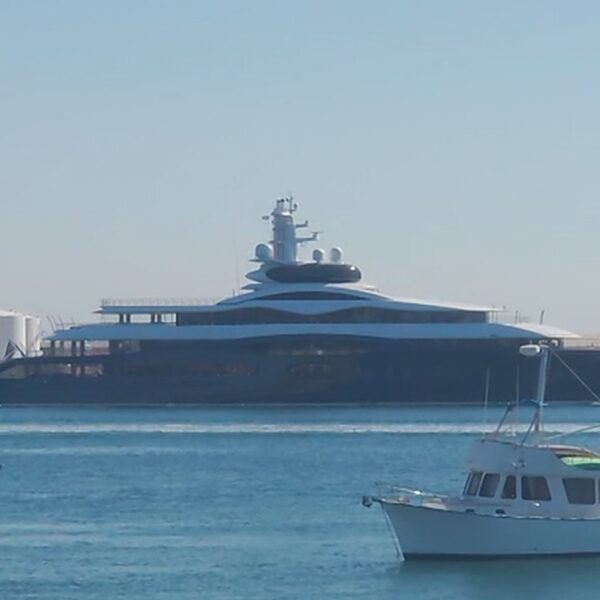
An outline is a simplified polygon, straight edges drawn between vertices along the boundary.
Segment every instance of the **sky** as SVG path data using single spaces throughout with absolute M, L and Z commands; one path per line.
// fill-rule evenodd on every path
M 365 281 L 391 294 L 507 307 L 537 320 L 542 309 L 547 323 L 582 333 L 600 333 L 600 35 L 600 3 L 589 1 L 339 1 L 69 1 L 0 0 L 0 236 L 3 251 L 0 307 L 79 321 L 88 320 L 102 298 L 213 298 L 228 295 L 241 285 L 256 243 L 269 239 L 269 226 L 262 219 L 277 198 L 292 193 L 300 205 L 299 217 L 323 233 L 321 247 L 342 246 L 347 260 L 361 267 Z

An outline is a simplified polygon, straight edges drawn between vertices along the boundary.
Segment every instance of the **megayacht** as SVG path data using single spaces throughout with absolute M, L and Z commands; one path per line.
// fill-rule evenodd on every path
M 272 241 L 257 245 L 253 260 L 257 267 L 246 275 L 249 281 L 241 293 L 212 304 L 190 301 L 103 301 L 98 311 L 102 322 L 56 329 L 41 341 L 30 331 L 25 333 L 27 319 L 14 313 L 0 313 L 0 404 L 58 403 L 99 404 L 231 404 L 264 403 L 300 404 L 379 403 L 480 403 L 485 395 L 490 403 L 520 394 L 527 398 L 535 387 L 535 370 L 520 358 L 516 349 L 529 342 L 552 342 L 558 350 L 549 372 L 548 397 L 553 401 L 591 401 L 590 392 L 570 377 L 564 362 L 577 370 L 594 389 L 600 382 L 600 351 L 579 346 L 576 334 L 543 324 L 502 322 L 501 311 L 492 307 L 392 297 L 362 283 L 360 268 L 345 261 L 341 248 L 314 249 L 311 261 L 299 261 L 298 247 L 318 240 L 315 233 L 302 234 L 308 223 L 295 223 L 296 203 L 288 198 L 279 200 L 267 218 L 272 224 Z

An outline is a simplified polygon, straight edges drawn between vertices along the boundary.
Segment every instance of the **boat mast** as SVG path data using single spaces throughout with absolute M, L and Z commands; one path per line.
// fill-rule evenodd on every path
M 276 205 L 271 214 L 273 227 L 273 256 L 276 261 L 287 263 L 293 263 L 297 262 L 297 244 L 293 214 L 297 207 L 290 198 L 276 200 Z
M 542 420 L 548 368 L 550 347 L 546 344 L 529 344 L 521 346 L 519 350 L 522 355 L 528 357 L 540 357 L 536 397 L 533 401 L 536 406 L 536 410 L 534 414 L 529 427 L 522 441 L 523 445 L 533 430 L 536 443 L 540 441 L 542 430 Z
M 543 345 L 539 345 L 541 351 L 539 371 L 538 373 L 537 396 L 536 400 L 538 416 L 536 423 L 536 427 L 535 431 L 539 434 L 541 430 L 545 393 L 546 389 L 548 365 L 549 361 L 549 350 L 547 346 Z
M 274 260 L 282 263 L 293 264 L 297 263 L 297 245 L 316 240 L 318 237 L 318 233 L 313 233 L 308 237 L 297 237 L 296 233 L 296 229 L 307 228 L 309 225 L 308 221 L 299 224 L 295 224 L 293 214 L 298 209 L 298 205 L 294 202 L 292 197 L 277 200 L 275 207 L 271 213 L 273 229 L 273 238 L 272 243 Z

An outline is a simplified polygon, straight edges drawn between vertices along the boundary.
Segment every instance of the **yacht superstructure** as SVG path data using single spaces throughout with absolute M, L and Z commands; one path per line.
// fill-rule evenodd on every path
M 490 381 L 490 400 L 505 398 L 508 389 L 513 392 L 517 376 L 524 393 L 534 380 L 514 350 L 526 342 L 552 339 L 559 345 L 576 334 L 544 325 L 499 323 L 494 308 L 388 296 L 363 283 L 359 268 L 344 261 L 342 249 L 314 250 L 311 261 L 303 262 L 298 259 L 298 246 L 317 240 L 318 234 L 298 235 L 309 223 L 295 224 L 296 204 L 290 199 L 280 199 L 268 217 L 274 230 L 271 242 L 257 245 L 253 260 L 256 268 L 246 275 L 249 280 L 242 293 L 213 304 L 105 301 L 98 310 L 104 322 L 57 330 L 48 337 L 43 356 L 22 357 L 0 363 L 0 403 L 20 402 L 167 403 L 294 403 L 481 402 L 486 376 Z M 564 385 L 559 374 L 550 379 L 549 393 L 561 395 L 567 400 L 582 393 Z

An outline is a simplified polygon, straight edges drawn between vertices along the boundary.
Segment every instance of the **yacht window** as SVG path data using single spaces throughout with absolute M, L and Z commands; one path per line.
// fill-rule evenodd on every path
M 482 477 L 483 473 L 474 470 L 471 474 L 466 487 L 466 495 L 472 496 L 478 495 L 477 494 Z
M 469 472 L 463 489 L 463 496 L 466 495 L 467 495 L 467 491 L 469 487 L 472 478 L 472 474 L 473 473 Z
M 550 492 L 545 478 L 538 476 L 523 476 L 521 482 L 522 486 L 522 490 L 521 494 L 523 499 L 528 500 L 547 501 L 551 500 Z
M 362 297 L 349 294 L 332 292 L 310 291 L 299 291 L 297 292 L 291 292 L 281 293 L 264 296 L 257 298 L 252 298 L 247 300 L 355 300 L 366 300 Z
M 196 325 L 225 325 L 283 323 L 321 323 L 326 324 L 351 323 L 458 323 L 485 322 L 486 314 L 473 311 L 461 311 L 439 310 L 435 311 L 421 310 L 401 310 L 370 306 L 360 306 L 352 308 L 341 308 L 323 313 L 307 314 L 286 310 L 285 303 L 279 308 L 270 308 L 258 306 L 248 306 L 250 300 L 244 302 L 242 306 L 225 310 L 217 309 L 212 311 L 184 312 L 177 313 L 176 322 L 177 326 Z M 265 297 L 257 300 L 271 300 L 273 297 Z
M 479 496 L 484 497 L 491 498 L 495 496 L 498 487 L 500 476 L 499 474 L 489 473 L 484 476 L 482 484 L 479 492 Z
M 590 478 L 563 478 L 563 483 L 569 504 L 595 504 L 595 480 Z
M 513 475 L 508 475 L 505 480 L 501 496 L 504 499 L 516 499 L 516 477 Z

